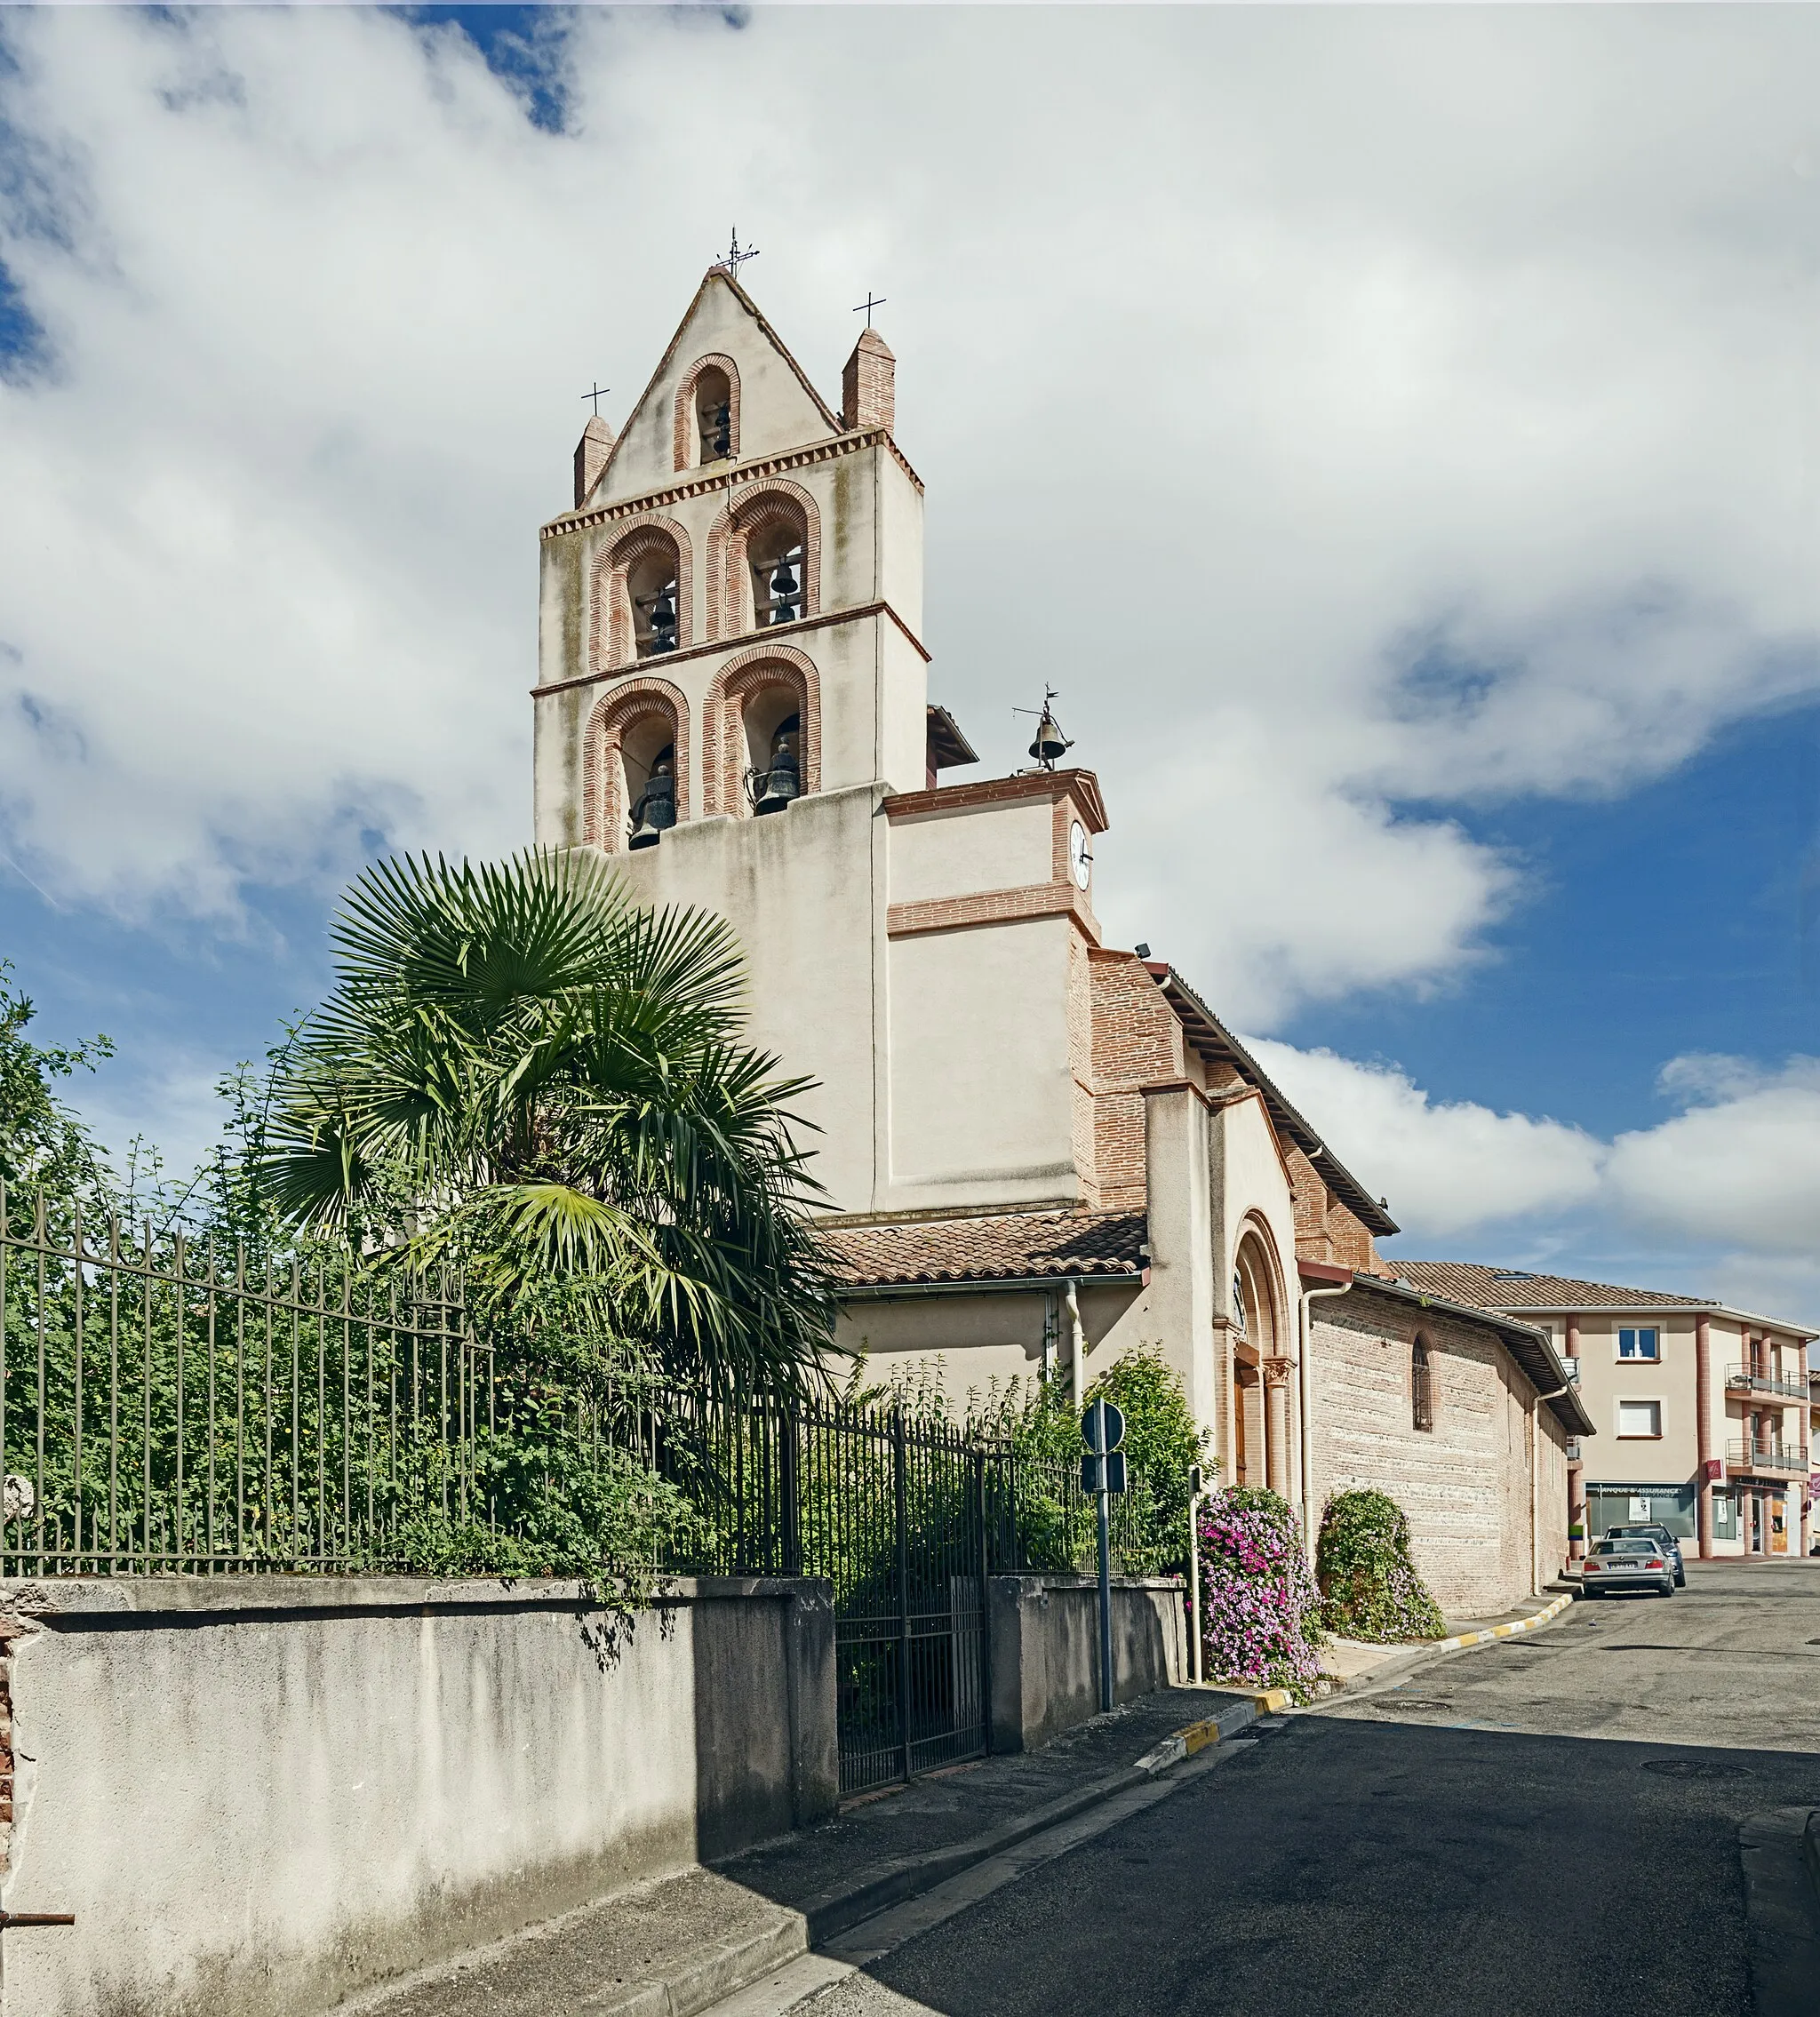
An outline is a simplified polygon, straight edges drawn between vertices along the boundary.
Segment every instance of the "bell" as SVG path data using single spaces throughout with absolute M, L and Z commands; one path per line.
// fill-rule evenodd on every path
M 713 422 L 714 430 L 712 444 L 715 457 L 725 457 L 730 453 L 730 404 L 724 403 L 714 409 Z
M 761 815 L 784 810 L 802 792 L 801 774 L 797 757 L 786 740 L 780 736 L 773 748 L 770 768 L 765 777 L 763 788 L 757 801 L 755 810 Z
M 676 648 L 676 609 L 672 588 L 667 587 L 660 591 L 651 615 L 651 647 L 654 651 L 666 651 Z
M 1034 739 L 1029 749 L 1029 754 L 1045 768 L 1051 768 L 1072 745 L 1045 706 Z
M 794 600 L 799 586 L 788 560 L 779 564 L 772 576 L 770 586 L 773 597 L 780 601 Z
M 663 833 L 676 825 L 675 780 L 669 769 L 661 767 L 652 771 L 632 814 L 633 831 L 627 847 L 635 850 L 658 845 Z

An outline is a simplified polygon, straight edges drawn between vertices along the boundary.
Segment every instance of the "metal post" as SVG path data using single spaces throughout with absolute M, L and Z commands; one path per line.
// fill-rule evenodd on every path
M 1106 1458 L 1100 1455 L 1100 1487 L 1096 1495 L 1100 1653 L 1100 1705 L 1102 1712 L 1110 1711 L 1114 1705 L 1114 1691 L 1109 1546 L 1109 1494 L 1106 1488 Z
M 1190 1495 L 1188 1512 L 1190 1581 L 1190 1678 L 1198 1686 L 1202 1680 L 1202 1654 L 1199 1594 L 1199 1553 L 1197 1523 L 1198 1503 L 1203 1495 L 1201 1465 L 1190 1467 Z
M 792 1401 L 781 1412 L 780 1480 L 783 1521 L 783 1574 L 794 1578 L 802 1575 L 797 1415 L 796 1405 Z
M 912 1775 L 911 1687 L 911 1642 L 909 1605 L 907 1544 L 907 1490 L 905 1423 L 901 1407 L 894 1407 L 891 1417 L 897 1599 L 899 1650 L 898 1670 L 899 1718 L 904 1778 L 907 1781 Z
M 979 1680 L 981 1689 L 983 1747 L 988 1753 L 991 1749 L 993 1697 L 992 1693 L 991 1621 L 988 1577 L 990 1570 L 986 1474 L 986 1455 L 983 1448 L 976 1448 L 973 1455 L 979 1593 L 980 1639 Z

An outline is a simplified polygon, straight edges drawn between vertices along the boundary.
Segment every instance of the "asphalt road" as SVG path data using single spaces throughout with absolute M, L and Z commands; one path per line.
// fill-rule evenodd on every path
M 1545 1632 L 1440 1659 L 1383 1692 L 1281 1720 L 1158 1806 L 1072 1849 L 877 1959 L 813 2004 L 815 2017 L 1748 2017 L 1751 2008 L 1737 1824 L 1752 1812 L 1820 1801 L 1820 1562 L 1690 1566 L 1688 1589 L 1675 1597 L 1580 1602 Z

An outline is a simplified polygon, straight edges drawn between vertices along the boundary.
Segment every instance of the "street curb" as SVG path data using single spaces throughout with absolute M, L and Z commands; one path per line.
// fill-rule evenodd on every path
M 1572 1593 L 1559 1597 L 1537 1613 L 1527 1618 L 1469 1633 L 1462 1634 L 1424 1644 L 1428 1651 L 1454 1650 L 1521 1635 L 1537 1629 L 1550 1622 L 1575 1600 Z
M 798 1907 L 806 1921 L 810 1945 L 817 1945 L 882 1910 L 906 1901 L 1039 1834 L 1068 1821 L 1131 1787 L 1134 1770 L 1152 1775 L 1257 1720 L 1261 1712 L 1257 1701 L 1247 1697 L 1169 1738 L 1132 1766 L 1124 1766 L 997 1828 L 961 1843 L 900 1860 L 871 1879 L 846 1890 L 820 1893 Z
M 1257 1720 L 1260 1716 L 1288 1707 L 1289 1699 L 1285 1690 L 1266 1690 L 1253 1692 L 1248 1698 L 1171 1734 L 1137 1761 L 1136 1770 L 1153 1774 L 1184 1759 Z
M 628 1982 L 576 2005 L 578 2017 L 693 2017 L 808 1950 L 808 1931 L 802 1913 L 785 1909 L 770 1925 L 740 1938 L 684 1950 L 663 1973 Z

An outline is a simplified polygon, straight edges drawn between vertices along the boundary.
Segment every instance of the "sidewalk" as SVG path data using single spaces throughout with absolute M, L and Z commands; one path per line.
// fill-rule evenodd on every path
M 1227 1690 L 1164 1688 L 1066 1734 L 1041 1750 L 971 1762 L 848 1805 L 835 1819 L 749 1850 L 710 1870 L 694 1870 L 594 1903 L 396 1984 L 365 1992 L 341 2007 L 362 2017 L 690 2017 L 816 1943 L 1145 1781 L 1138 1762 L 1175 1732 L 1216 1717 L 1229 1733 L 1256 1719 L 1252 1699 Z

